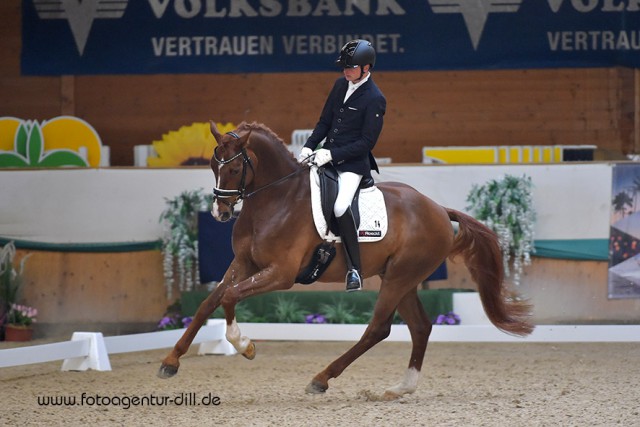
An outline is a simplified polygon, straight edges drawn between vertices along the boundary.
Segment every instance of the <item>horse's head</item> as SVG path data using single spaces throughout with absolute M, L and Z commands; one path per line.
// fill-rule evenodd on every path
M 232 131 L 221 135 L 212 120 L 210 124 L 211 131 L 218 144 L 211 160 L 210 165 L 216 179 L 216 185 L 213 189 L 214 197 L 212 212 L 213 217 L 220 222 L 229 221 L 233 215 L 234 207 L 245 195 L 246 189 L 255 176 L 254 166 L 256 161 L 255 157 L 247 148 L 251 131 L 245 133 L 241 136 Z

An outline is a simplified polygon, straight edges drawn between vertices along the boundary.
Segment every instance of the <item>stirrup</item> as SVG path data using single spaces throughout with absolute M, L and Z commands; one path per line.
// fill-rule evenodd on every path
M 346 282 L 346 292 L 350 292 L 359 291 L 363 288 L 361 278 L 359 273 L 356 269 L 352 269 L 347 272 L 345 280 Z

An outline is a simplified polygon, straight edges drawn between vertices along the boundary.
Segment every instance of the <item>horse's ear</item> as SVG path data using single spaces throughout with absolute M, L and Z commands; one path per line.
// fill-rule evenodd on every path
M 210 129 L 213 136 L 217 143 L 220 144 L 221 140 L 221 135 L 218 130 L 217 127 L 216 123 L 212 120 L 210 120 Z
M 251 130 L 249 130 L 246 134 L 241 137 L 240 137 L 239 141 L 240 147 L 246 148 L 248 144 L 251 133 Z

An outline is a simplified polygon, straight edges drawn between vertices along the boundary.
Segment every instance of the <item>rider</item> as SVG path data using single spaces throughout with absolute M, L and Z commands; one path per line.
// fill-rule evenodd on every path
M 386 99 L 371 77 L 371 70 L 375 63 L 376 54 L 373 45 L 368 41 L 359 39 L 350 41 L 343 46 L 336 62 L 343 70 L 343 77 L 337 79 L 326 101 L 319 120 L 299 156 L 300 161 L 308 159 L 321 141 L 326 138 L 324 145 L 315 152 L 314 164 L 321 166 L 331 161 L 339 174 L 339 192 L 334 207 L 334 213 L 339 226 L 347 263 L 346 288 L 347 292 L 362 290 L 361 266 L 357 230 L 350 207 L 351 203 L 363 177 L 371 178 L 371 170 L 379 171 L 372 152 L 383 126 L 383 118 L 386 108 Z

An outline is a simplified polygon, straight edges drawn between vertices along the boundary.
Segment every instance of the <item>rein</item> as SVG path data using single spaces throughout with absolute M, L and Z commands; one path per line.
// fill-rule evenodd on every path
M 214 158 L 219 165 L 224 165 L 230 163 L 241 156 L 243 157 L 243 166 L 241 180 L 238 189 L 232 190 L 220 189 L 216 187 L 213 188 L 214 200 L 221 198 L 228 198 L 236 196 L 237 198 L 233 203 L 229 203 L 223 200 L 219 200 L 223 203 L 232 208 L 238 201 L 251 197 L 257 193 L 268 188 L 276 185 L 292 177 L 305 170 L 306 169 L 300 168 L 291 173 L 272 182 L 249 193 L 246 193 L 246 188 L 245 188 L 247 165 L 248 164 L 255 178 L 255 171 L 251 161 L 244 147 L 241 151 L 227 160 L 219 159 L 216 152 L 218 147 L 214 151 Z M 236 139 L 241 138 L 234 132 L 228 132 L 226 133 Z
M 306 169 L 300 168 L 295 171 L 277 180 L 257 189 L 249 193 L 244 196 L 246 198 L 250 197 L 259 192 L 272 186 L 274 186 L 292 177 L 305 170 Z

